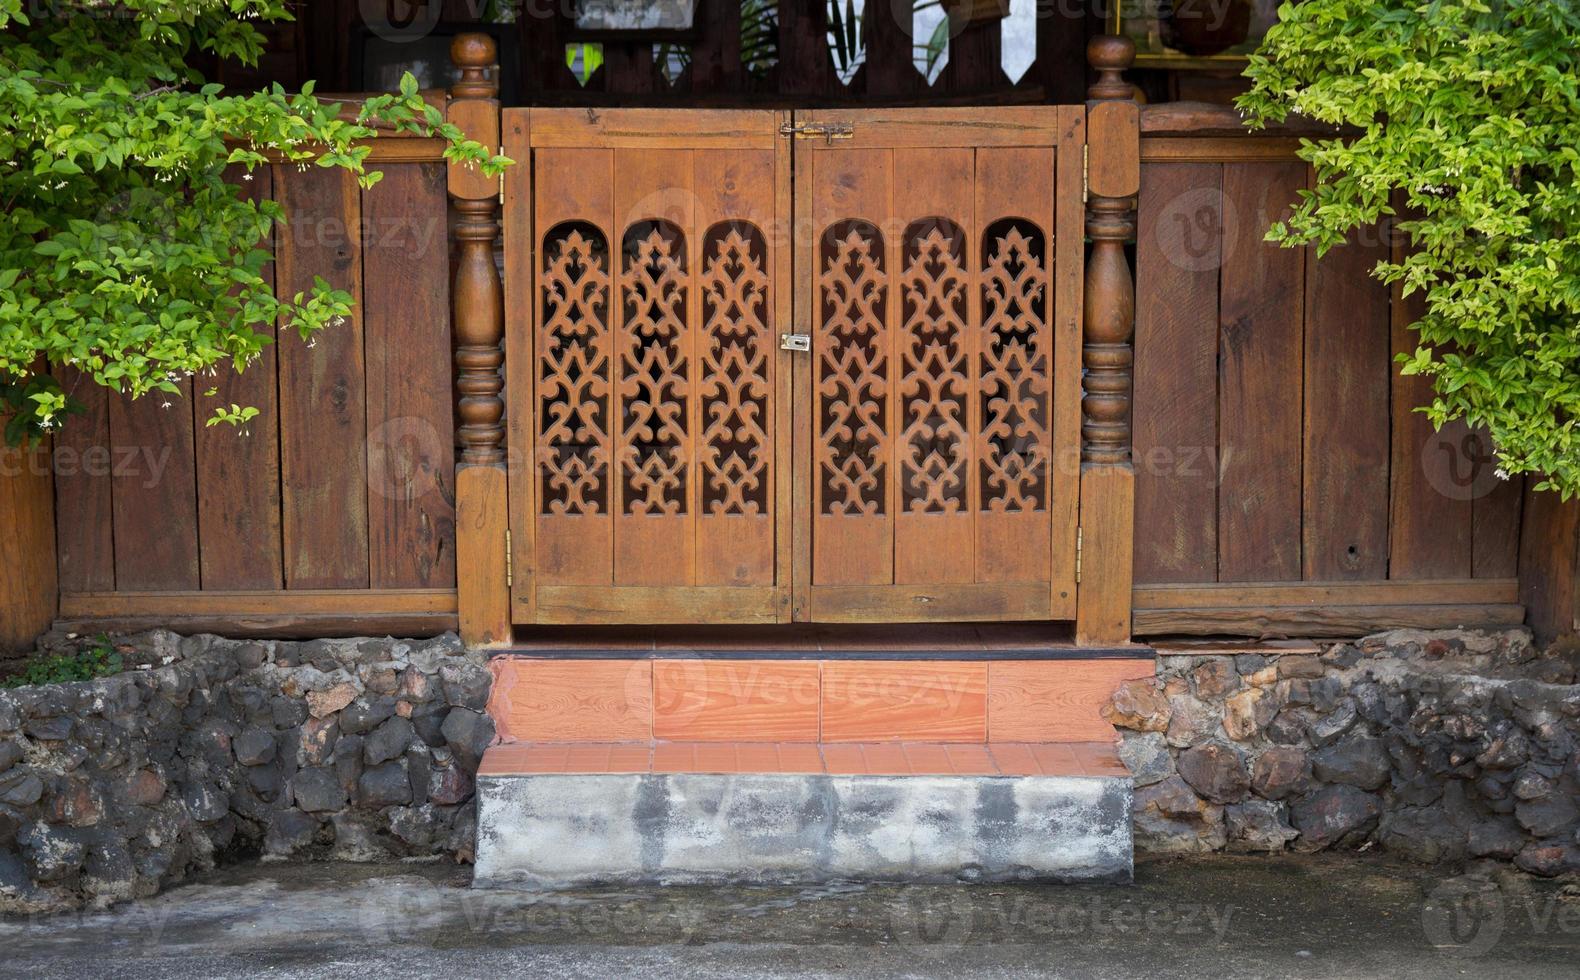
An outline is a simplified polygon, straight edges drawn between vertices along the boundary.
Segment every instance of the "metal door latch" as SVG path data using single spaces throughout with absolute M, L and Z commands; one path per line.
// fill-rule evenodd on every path
M 822 138 L 830 146 L 835 139 L 851 139 L 854 135 L 854 126 L 848 123 L 835 123 L 816 122 L 800 124 L 785 124 L 780 127 L 780 135 L 800 139 L 813 139 Z
M 799 333 L 791 333 L 789 334 L 781 334 L 781 349 L 791 351 L 809 352 L 811 348 L 811 339 L 809 334 Z

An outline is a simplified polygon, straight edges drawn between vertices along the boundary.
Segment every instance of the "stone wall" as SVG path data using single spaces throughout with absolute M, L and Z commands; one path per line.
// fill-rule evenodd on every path
M 239 641 L 155 631 L 118 642 L 128 672 L 92 681 L 0 691 L 0 912 L 36 912 L 92 906 L 153 893 L 229 855 L 363 860 L 434 856 L 471 860 L 475 836 L 474 775 L 495 730 L 484 710 L 492 678 L 479 655 L 468 655 L 454 634 L 428 640 Z M 54 636 L 45 645 L 70 646 L 70 638 Z
M 1301 655 L 1173 655 L 1160 657 L 1157 677 L 1126 683 L 1103 712 L 1122 731 L 1122 756 L 1135 774 L 1136 846 L 1145 852 L 1318 850 L 1374 846 L 1423 862 L 1500 858 L 1543 876 L 1580 870 L 1580 685 L 1575 684 L 1580 659 L 1573 650 L 1536 651 L 1526 631 L 1393 631 Z

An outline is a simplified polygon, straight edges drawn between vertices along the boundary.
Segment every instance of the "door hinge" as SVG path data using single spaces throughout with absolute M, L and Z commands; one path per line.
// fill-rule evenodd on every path
M 511 532 L 507 529 L 504 536 L 505 552 L 505 564 L 507 589 L 513 588 L 513 552 L 511 540 Z
M 1083 204 L 1089 203 L 1089 147 L 1086 143 L 1082 145 L 1083 154 L 1082 169 L 1083 191 Z
M 1082 566 L 1084 542 L 1083 541 L 1083 530 L 1078 526 L 1075 556 L 1075 580 L 1076 584 L 1080 584 L 1082 575 Z
M 785 124 L 780 127 L 780 135 L 790 138 L 801 139 L 824 139 L 827 144 L 831 144 L 836 139 L 851 139 L 854 135 L 853 123 L 830 123 L 816 122 L 801 124 Z

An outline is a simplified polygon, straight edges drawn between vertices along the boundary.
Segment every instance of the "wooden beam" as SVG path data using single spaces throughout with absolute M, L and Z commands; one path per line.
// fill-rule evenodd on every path
M 1516 626 L 1524 622 L 1525 607 L 1515 604 L 1479 604 L 1250 607 L 1226 606 L 1213 608 L 1136 610 L 1133 627 L 1137 636 L 1182 635 L 1222 635 L 1260 637 L 1353 637 L 1386 630 L 1403 628 L 1434 629 Z
M 1296 161 L 1301 140 L 1295 138 L 1279 137 L 1238 136 L 1234 137 L 1178 137 L 1166 138 L 1144 137 L 1140 140 L 1140 157 L 1143 162 L 1281 162 Z
M 168 629 L 186 635 L 205 633 L 237 638 L 307 639 L 366 636 L 390 636 L 400 638 L 425 638 L 457 630 L 459 621 L 454 613 L 269 614 L 265 615 L 210 616 L 164 613 L 145 616 L 119 616 L 61 619 L 55 621 L 54 628 L 82 635 L 140 632 L 153 629 Z
M 1343 135 L 1358 131 L 1341 129 L 1299 116 L 1291 116 L 1284 123 L 1271 125 L 1259 130 L 1249 130 L 1241 113 L 1232 106 L 1201 102 L 1179 101 L 1152 104 L 1142 107 L 1141 131 L 1144 136 L 1202 136 L 1211 135 L 1244 136 L 1258 134 L 1266 136 L 1306 136 L 1317 137 Z
M 273 616 L 292 617 L 316 616 L 456 614 L 458 598 L 454 589 L 398 589 L 394 590 L 259 590 L 154 592 L 66 593 L 61 596 L 59 616 L 64 619 L 167 616 L 236 617 L 256 618 Z
M 1241 583 L 1214 585 L 1169 585 L 1138 588 L 1133 592 L 1135 610 L 1166 610 L 1318 606 L 1514 604 L 1520 602 L 1516 580 L 1511 579 L 1447 580 Z

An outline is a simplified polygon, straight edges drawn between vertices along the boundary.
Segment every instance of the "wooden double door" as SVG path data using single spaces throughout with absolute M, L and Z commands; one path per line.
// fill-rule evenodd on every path
M 506 304 L 513 616 L 518 623 L 703 623 L 988 621 L 1073 618 L 1076 585 L 1083 110 L 1079 106 L 822 112 L 514 109 L 504 111 L 505 153 L 517 161 L 505 184 Z

